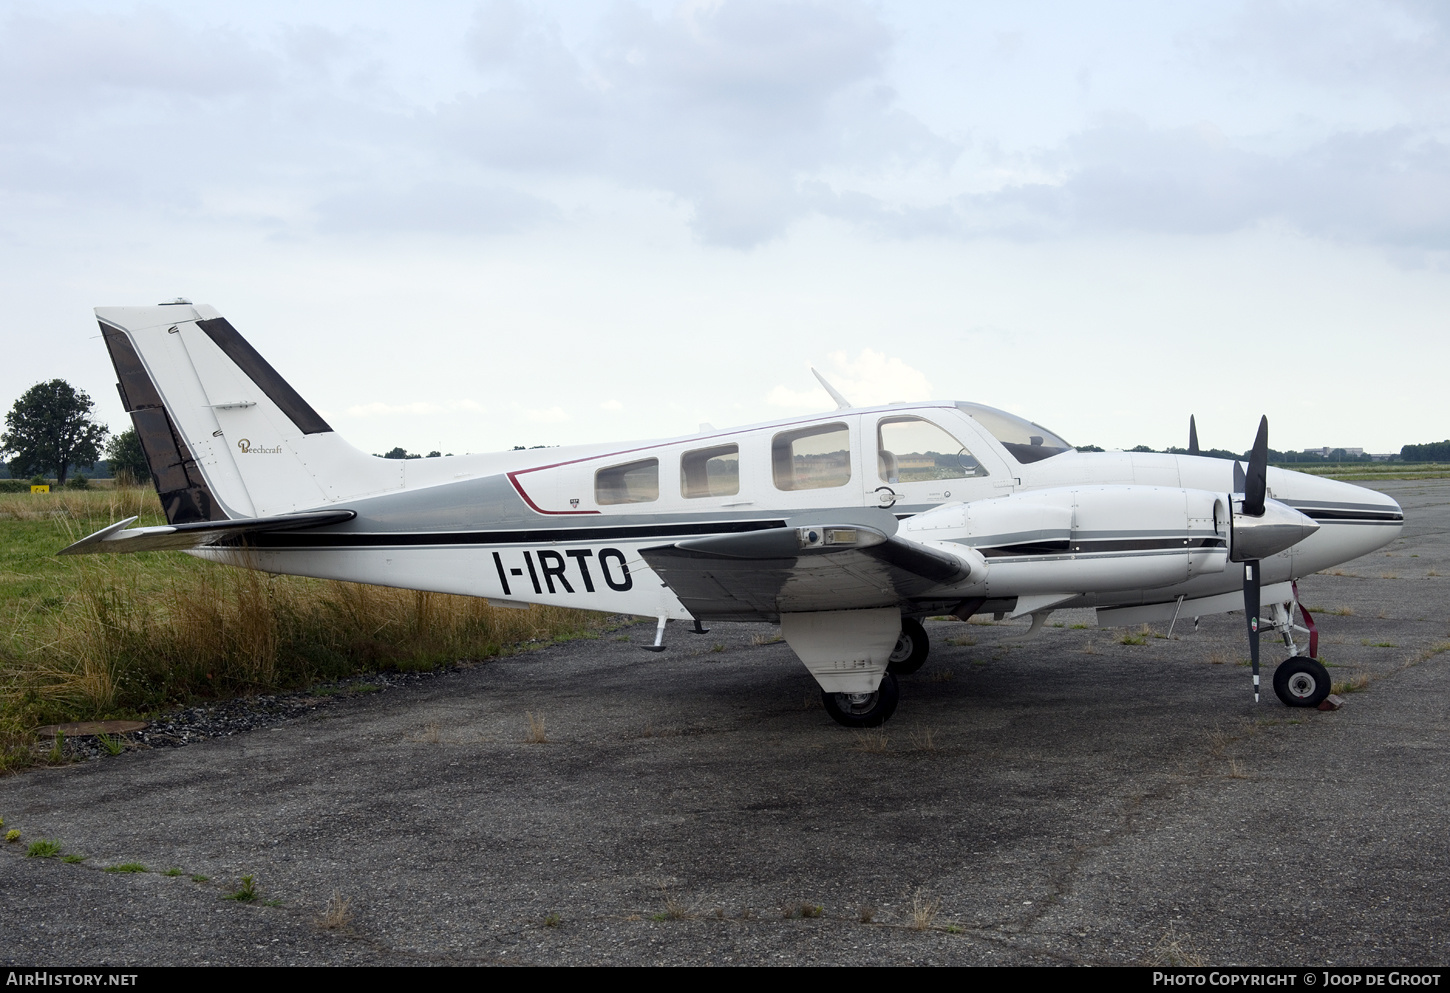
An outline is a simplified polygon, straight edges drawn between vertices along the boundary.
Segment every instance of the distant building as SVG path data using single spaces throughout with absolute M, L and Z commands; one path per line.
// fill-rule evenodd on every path
M 1364 454 L 1363 448 L 1357 447 L 1336 447 L 1325 447 L 1319 450 L 1319 453 L 1326 458 L 1337 452 L 1343 452 L 1345 455 L 1358 457 Z

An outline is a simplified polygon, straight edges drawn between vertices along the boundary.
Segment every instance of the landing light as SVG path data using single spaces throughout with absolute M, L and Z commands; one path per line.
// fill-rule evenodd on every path
M 884 540 L 884 536 L 867 529 L 852 527 L 808 527 L 797 527 L 799 545 L 802 549 L 813 548 L 852 547 L 864 547 L 876 544 Z

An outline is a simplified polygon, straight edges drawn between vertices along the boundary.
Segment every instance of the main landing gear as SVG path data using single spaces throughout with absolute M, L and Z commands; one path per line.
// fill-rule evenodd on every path
M 909 675 L 915 673 L 923 666 L 929 653 L 929 640 L 922 624 L 917 620 L 910 618 L 902 618 L 901 631 L 896 646 L 889 657 L 887 671 L 892 674 L 901 675 Z
M 899 701 L 899 690 L 895 676 L 889 671 L 882 675 L 881 681 L 876 691 L 869 693 L 835 693 L 822 691 L 822 701 L 827 712 L 837 723 L 850 728 L 867 728 L 880 726 L 894 713 Z
M 877 690 L 871 693 L 838 693 L 822 691 L 823 706 L 834 721 L 846 727 L 859 728 L 878 727 L 893 715 L 899 702 L 899 689 L 896 676 L 914 674 L 924 665 L 930 650 L 929 640 L 922 624 L 913 618 L 901 618 L 901 629 L 897 642 L 889 657 L 887 669 Z
M 917 671 L 925 659 L 929 648 L 925 631 L 919 621 L 902 617 L 898 607 L 780 613 L 781 634 L 821 687 L 824 708 L 836 723 L 853 728 L 878 727 L 892 716 L 899 702 L 897 674 Z

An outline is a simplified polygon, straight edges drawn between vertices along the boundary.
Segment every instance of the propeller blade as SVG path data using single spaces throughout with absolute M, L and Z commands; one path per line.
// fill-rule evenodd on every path
M 1200 451 L 1194 416 L 1190 414 L 1188 454 L 1192 456 L 1198 456 L 1202 453 Z
M 1244 603 L 1248 629 L 1255 703 L 1259 702 L 1260 676 L 1259 671 L 1259 625 L 1260 601 L 1259 560 L 1249 560 L 1244 563 Z
M 1245 497 L 1243 505 L 1243 512 L 1251 516 L 1261 516 L 1264 512 L 1266 493 L 1268 438 L 1267 417 L 1263 415 L 1250 457 L 1246 478 Z
M 1238 493 L 1244 493 L 1246 489 L 1246 476 L 1241 462 L 1236 461 L 1234 464 L 1234 487 L 1233 492 Z

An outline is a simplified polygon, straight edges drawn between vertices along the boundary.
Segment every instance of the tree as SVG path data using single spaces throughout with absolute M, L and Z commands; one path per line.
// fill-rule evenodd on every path
M 11 453 L 10 472 L 16 476 L 53 471 L 58 485 L 63 487 L 71 465 L 91 465 L 101 457 L 101 444 L 108 433 L 107 427 L 94 423 L 90 416 L 94 403 L 86 393 L 77 391 L 63 380 L 56 379 L 45 383 L 36 384 L 17 400 L 6 418 L 6 432 L 0 435 L 0 453 Z
M 105 448 L 105 454 L 111 474 L 122 486 L 127 483 L 142 484 L 149 482 L 151 477 L 150 468 L 136 431 L 133 426 L 111 437 Z
M 1402 460 L 1408 462 L 1425 462 L 1450 461 L 1450 438 L 1445 441 L 1420 444 L 1411 444 L 1403 446 L 1401 452 Z

